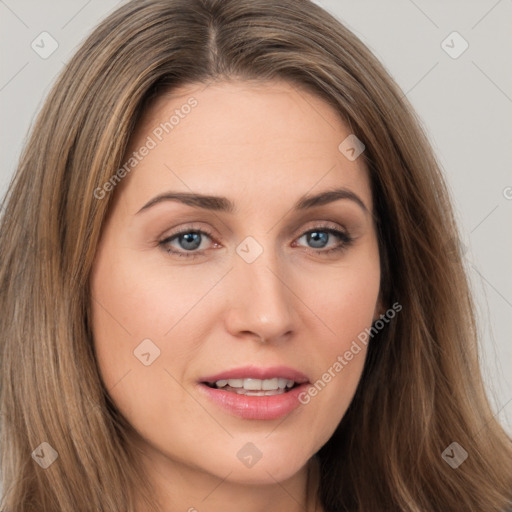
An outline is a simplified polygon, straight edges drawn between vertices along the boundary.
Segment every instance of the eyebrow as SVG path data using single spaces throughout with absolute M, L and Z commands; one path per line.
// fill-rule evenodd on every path
M 178 201 L 184 204 L 197 208 L 220 212 L 233 213 L 237 210 L 234 203 L 226 197 L 220 196 L 205 195 L 197 193 L 192 193 L 174 192 L 170 191 L 161 194 L 148 201 L 136 214 L 138 214 L 152 207 L 157 204 L 167 201 Z M 369 213 L 368 209 L 359 196 L 352 191 L 343 187 L 322 192 L 315 195 L 304 195 L 297 201 L 293 207 L 294 210 L 301 211 L 334 202 L 340 200 L 350 200 L 356 203 L 365 213 Z

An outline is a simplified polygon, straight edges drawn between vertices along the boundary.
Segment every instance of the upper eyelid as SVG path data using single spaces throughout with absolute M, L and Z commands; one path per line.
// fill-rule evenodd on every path
M 295 235 L 293 241 L 295 241 L 309 233 L 316 230 L 321 231 L 323 230 L 332 235 L 340 237 L 340 235 L 336 235 L 336 233 L 344 234 L 351 239 L 353 238 L 344 226 L 342 227 L 338 225 L 335 226 L 331 221 L 323 221 L 325 224 L 322 225 L 322 220 L 316 222 L 318 223 L 308 228 L 302 228 L 299 233 Z M 162 238 L 159 242 L 159 244 L 169 243 L 181 235 L 193 232 L 198 232 L 210 238 L 213 243 L 219 243 L 215 238 L 215 234 L 208 232 L 211 230 L 204 230 L 206 229 L 191 226 L 189 227 L 185 226 L 184 228 L 181 228 L 176 232 Z M 190 254 L 198 254 L 208 249 L 204 249 L 201 251 L 190 251 Z
M 308 221 L 312 224 L 308 227 L 303 227 L 299 229 L 292 229 L 296 236 L 302 236 L 312 230 L 319 229 L 332 229 L 346 233 L 348 233 L 347 227 L 333 221 L 322 221 Z M 164 241 L 182 234 L 192 232 L 199 232 L 213 238 L 217 236 L 220 238 L 215 229 L 206 228 L 197 226 L 193 223 L 189 225 L 186 225 L 167 235 L 163 235 L 158 239 Z M 229 233 L 232 233 L 231 229 Z

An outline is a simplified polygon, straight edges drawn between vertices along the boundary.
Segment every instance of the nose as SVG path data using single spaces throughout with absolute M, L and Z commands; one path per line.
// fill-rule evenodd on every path
M 268 251 L 264 251 L 254 262 L 248 263 L 235 254 L 234 267 L 230 274 L 230 287 L 226 313 L 226 328 L 231 335 L 240 338 L 251 338 L 260 342 L 274 343 L 285 340 L 291 335 L 293 327 L 293 294 L 287 282 L 277 258 Z

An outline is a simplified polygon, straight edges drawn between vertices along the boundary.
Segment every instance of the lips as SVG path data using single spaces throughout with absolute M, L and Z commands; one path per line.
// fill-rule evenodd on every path
M 233 369 L 209 376 L 200 379 L 200 382 L 213 383 L 220 380 L 239 379 L 259 379 L 261 380 L 275 378 L 283 378 L 301 384 L 309 381 L 306 375 L 299 371 L 285 366 L 277 366 L 265 368 L 253 366 L 247 366 L 245 367 L 237 368 Z
M 309 386 L 309 381 L 306 375 L 299 371 L 285 366 L 278 366 L 266 368 L 248 366 L 230 370 L 201 378 L 199 384 L 199 388 L 211 401 L 231 414 L 247 419 L 276 419 L 288 414 L 300 405 L 298 398 L 299 394 Z

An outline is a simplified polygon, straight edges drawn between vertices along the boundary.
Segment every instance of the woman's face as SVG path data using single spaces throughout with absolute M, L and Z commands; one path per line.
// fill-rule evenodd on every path
M 113 401 L 138 434 L 136 442 L 162 474 L 169 468 L 199 472 L 240 483 L 274 483 L 294 476 L 332 435 L 354 395 L 364 364 L 367 348 L 357 338 L 377 318 L 380 274 L 379 257 L 368 174 L 353 137 L 331 107 L 318 98 L 280 81 L 261 85 L 239 82 L 210 85 L 189 85 L 157 100 L 147 111 L 132 140 L 126 158 L 128 172 L 115 189 L 114 200 L 105 223 L 91 277 L 93 334 L 101 375 Z

